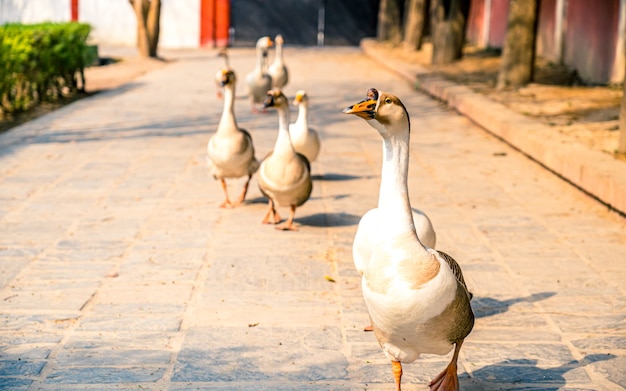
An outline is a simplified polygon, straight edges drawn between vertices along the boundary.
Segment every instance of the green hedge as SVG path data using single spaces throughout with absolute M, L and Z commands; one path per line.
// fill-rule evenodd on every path
M 36 102 L 53 100 L 66 93 L 72 93 L 78 90 L 78 76 L 83 77 L 81 88 L 84 88 L 84 69 L 93 59 L 88 58 L 87 39 L 91 31 L 90 24 L 73 23 L 44 23 L 27 25 L 17 24 L 7 24 L 0 27 L 0 107 L 4 112 L 13 113 L 25 110 Z

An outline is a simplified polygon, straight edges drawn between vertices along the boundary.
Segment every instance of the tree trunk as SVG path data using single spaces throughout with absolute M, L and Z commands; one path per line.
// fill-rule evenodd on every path
M 136 17 L 137 25 L 137 46 L 138 52 L 141 57 L 149 57 L 149 48 L 147 32 L 146 24 L 145 23 L 143 1 L 145 0 L 129 0 L 133 2 L 132 3 Z
M 426 13 L 426 0 L 406 0 L 405 7 L 404 41 L 405 47 L 410 50 L 420 50 L 425 29 Z
M 621 103 L 619 115 L 619 135 L 617 151 L 620 153 L 626 153 L 626 79 L 623 85 L 623 96 L 621 100 Z
M 378 18 L 377 39 L 380 41 L 389 41 L 395 45 L 399 45 L 402 41 L 402 32 L 401 25 L 402 27 L 401 0 L 381 0 L 379 8 Z
M 498 90 L 508 87 L 516 88 L 525 85 L 533 79 L 534 64 L 535 58 L 535 51 L 537 16 L 537 0 L 510 0 L 508 22 L 497 85 Z
M 157 57 L 157 52 L 160 28 L 160 22 L 161 0 L 129 0 L 135 12 L 137 23 L 137 47 L 139 55 L 143 57 Z
M 157 52 L 160 30 L 160 20 L 161 4 L 161 0 L 151 0 L 149 10 L 147 17 L 147 29 L 149 45 L 149 53 L 150 57 L 157 58 Z
M 431 25 L 431 34 L 433 46 L 432 64 L 436 65 L 452 63 L 462 57 L 465 34 L 466 23 L 469 13 L 470 0 L 432 0 L 430 9 Z

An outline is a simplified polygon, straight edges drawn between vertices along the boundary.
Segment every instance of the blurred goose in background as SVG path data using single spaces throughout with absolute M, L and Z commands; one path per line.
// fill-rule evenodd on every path
M 394 95 L 372 89 L 367 99 L 344 110 L 346 114 L 354 114 L 367 120 L 379 133 L 383 139 L 382 173 L 379 194 L 378 208 L 380 215 L 376 232 L 377 244 L 372 250 L 362 276 L 362 291 L 375 334 L 384 353 L 391 360 L 396 389 L 401 390 L 402 363 L 413 363 L 421 353 L 445 355 L 454 347 L 454 353 L 450 363 L 430 384 L 431 390 L 459 390 L 457 371 L 458 355 L 463 342 L 473 328 L 474 316 L 470 305 L 471 295 L 467 288 L 460 267 L 454 259 L 445 253 L 424 246 L 416 233 L 409 199 L 407 182 L 408 176 L 410 125 L 409 115 L 403 103 Z
M 289 125 L 289 130 L 292 144 L 296 152 L 303 154 L 311 164 L 317 158 L 320 148 L 320 143 L 318 134 L 316 130 L 308 126 L 308 109 L 309 99 L 306 91 L 301 90 L 297 92 L 293 103 L 298 106 L 299 109 L 297 118 L 295 122 Z
M 252 112 L 257 112 L 256 104 L 263 104 L 267 91 L 272 88 L 272 78 L 267 72 L 267 62 L 268 50 L 274 44 L 268 35 L 263 37 L 259 38 L 256 44 L 256 67 L 247 75 L 246 80 Z
M 232 70 L 231 66 L 230 68 L 228 53 L 226 48 L 221 48 L 216 56 L 224 59 L 224 64 L 223 68 L 217 71 L 215 75 L 215 82 L 216 86 L 217 96 L 220 100 L 223 96 L 223 88 L 221 84 L 222 82 L 222 69 Z
M 236 77 L 234 71 L 227 69 L 222 69 L 220 85 L 224 88 L 224 105 L 223 112 L 216 131 L 209 141 L 207 147 L 208 160 L 210 164 L 214 178 L 220 180 L 225 197 L 225 201 L 219 206 L 223 208 L 235 207 L 243 202 L 247 193 L 249 183 L 253 175 L 259 167 L 259 163 L 255 157 L 255 153 L 251 135 L 245 130 L 238 127 L 236 121 L 234 113 L 234 104 Z M 238 178 L 248 176 L 241 194 L 234 203 L 230 201 L 227 189 L 226 178 Z
M 282 220 L 275 208 L 279 206 L 289 206 L 290 214 L 285 224 L 276 228 L 283 230 L 297 230 L 293 223 L 296 208 L 302 205 L 309 199 L 312 189 L 312 184 L 309 163 L 305 156 L 296 152 L 292 146 L 288 127 L 290 114 L 288 100 L 280 90 L 275 89 L 268 92 L 264 107 L 273 107 L 278 111 L 279 127 L 278 134 L 273 151 L 262 161 L 257 179 L 261 192 L 269 199 L 267 212 L 262 222 L 266 224 L 277 224 Z
M 284 40 L 282 35 L 278 34 L 275 38 L 276 52 L 275 57 L 273 63 L 269 67 L 268 72 L 272 79 L 272 85 L 274 88 L 278 88 L 282 89 L 288 82 L 288 70 L 284 62 L 283 53 L 283 48 Z

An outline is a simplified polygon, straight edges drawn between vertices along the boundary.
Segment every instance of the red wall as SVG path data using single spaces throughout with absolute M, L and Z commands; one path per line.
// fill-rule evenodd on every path
M 215 47 L 213 46 L 224 47 L 228 46 L 230 21 L 230 0 L 201 0 L 200 5 L 200 46 Z
M 491 16 L 489 32 L 488 43 L 489 47 L 499 48 L 503 47 L 503 45 L 507 27 L 508 18 L 509 0 L 492 0 L 491 7 Z
M 485 11 L 485 0 L 472 0 L 470 6 L 469 14 L 467 24 L 466 35 L 466 39 L 470 42 L 476 45 L 480 45 L 484 43 L 483 30 L 484 21 L 486 16 L 484 15 Z
M 70 9 L 71 7 L 70 12 L 71 16 L 70 17 L 71 21 L 78 21 L 79 15 L 79 0 L 71 0 Z
M 618 28 L 619 0 L 605 0 L 592 2 L 587 0 L 568 0 L 566 19 L 566 29 L 564 43 L 564 62 L 576 69 L 583 80 L 594 83 L 606 83 L 610 78 L 614 60 Z

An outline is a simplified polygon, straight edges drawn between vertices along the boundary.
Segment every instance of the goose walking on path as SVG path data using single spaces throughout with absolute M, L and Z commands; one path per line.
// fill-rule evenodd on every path
M 246 76 L 246 81 L 251 108 L 253 112 L 258 112 L 256 105 L 258 104 L 262 104 L 265 98 L 267 91 L 272 88 L 272 78 L 267 72 L 267 62 L 268 50 L 273 44 L 270 38 L 266 36 L 258 39 L 256 46 L 256 64 L 254 69 Z
M 219 207 L 235 207 L 243 202 L 247 193 L 250 180 L 260 165 L 255 156 L 255 152 L 251 136 L 247 131 L 238 127 L 234 112 L 234 107 L 236 76 L 232 70 L 223 69 L 220 85 L 224 88 L 224 106 L 222 115 L 215 133 L 210 139 L 207 146 L 208 158 L 214 178 L 220 180 L 225 196 L 225 200 Z M 227 189 L 226 178 L 238 178 L 248 176 L 241 194 L 234 203 L 230 201 Z
M 316 130 L 308 126 L 308 109 L 309 99 L 307 93 L 302 90 L 297 92 L 293 103 L 298 106 L 298 115 L 296 121 L 289 126 L 289 128 L 292 144 L 295 150 L 299 153 L 303 154 L 309 161 L 311 163 L 316 160 L 320 150 L 320 143 L 318 134 Z
M 288 82 L 289 79 L 288 74 L 288 70 L 285 64 L 283 54 L 283 48 L 284 40 L 282 35 L 278 34 L 275 38 L 276 51 L 275 56 L 273 63 L 269 67 L 268 72 L 272 79 L 272 85 L 274 88 L 278 88 L 282 89 Z
M 474 316 L 470 305 L 471 295 L 466 286 L 460 267 L 452 257 L 440 251 L 425 247 L 416 234 L 407 187 L 409 154 L 410 122 L 408 113 L 402 102 L 394 95 L 373 89 L 369 98 L 348 108 L 343 111 L 367 119 L 375 119 L 379 125 L 374 126 L 383 139 L 383 157 L 378 209 L 382 215 L 376 232 L 380 243 L 372 250 L 370 258 L 362 276 L 362 291 L 375 334 L 384 353 L 391 360 L 396 389 L 401 391 L 402 363 L 413 363 L 421 353 L 445 355 L 454 347 L 454 355 L 446 368 L 430 382 L 430 390 L 459 390 L 457 371 L 458 355 L 464 340 L 473 328 Z
M 273 151 L 262 161 L 259 171 L 258 182 L 260 190 L 268 199 L 268 210 L 262 222 L 266 224 L 278 224 L 281 219 L 276 209 L 277 206 L 289 206 L 290 214 L 285 224 L 276 228 L 283 230 L 297 230 L 293 223 L 296 208 L 302 205 L 309 199 L 312 189 L 310 165 L 305 156 L 296 152 L 292 146 L 289 131 L 289 102 L 283 93 L 277 88 L 268 92 L 265 106 L 274 108 L 278 111 L 279 125 L 279 130 Z

